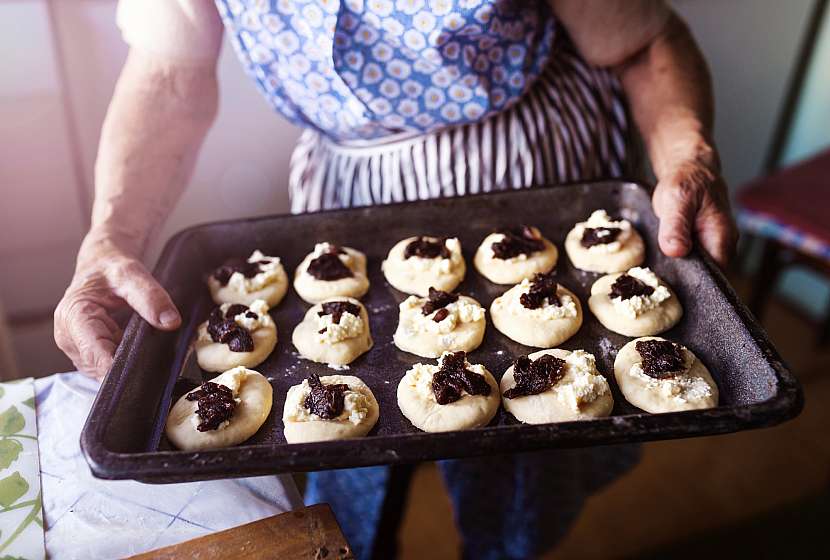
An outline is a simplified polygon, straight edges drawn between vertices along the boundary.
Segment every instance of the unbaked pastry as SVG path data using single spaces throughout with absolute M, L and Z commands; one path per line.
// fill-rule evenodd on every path
M 273 390 L 266 378 L 257 372 L 241 366 L 225 372 L 182 396 L 171 409 L 166 422 L 165 432 L 167 437 L 174 446 L 185 451 L 199 451 L 236 445 L 250 438 L 257 432 L 268 417 L 272 406 Z
M 247 260 L 237 259 L 230 260 L 212 272 L 207 281 L 212 298 L 216 304 L 231 303 L 237 303 L 245 305 L 250 305 L 258 299 L 264 300 L 270 309 L 274 307 L 283 299 L 287 291 L 288 283 L 287 275 L 279 257 L 266 256 L 260 250 L 255 250 Z
M 302 299 L 309 303 L 315 304 L 334 297 L 343 297 L 360 298 L 369 290 L 369 283 L 366 273 L 366 256 L 361 252 L 348 247 L 340 247 L 325 242 L 316 244 L 314 251 L 305 257 L 295 271 L 294 288 Z
M 641 264 L 645 257 L 645 247 L 642 238 L 629 221 L 624 219 L 617 221 L 611 220 L 605 210 L 594 211 L 586 222 L 577 223 L 566 237 L 565 248 L 570 260 L 576 268 L 587 271 L 604 273 L 619 272 Z
M 631 337 L 656 335 L 669 329 L 679 321 L 684 311 L 678 299 L 669 286 L 658 277 L 648 268 L 635 267 L 624 273 L 609 274 L 598 279 L 592 286 L 588 305 L 592 312 L 605 327 L 614 332 Z
M 559 348 L 539 351 L 518 359 L 504 374 L 500 383 L 504 408 L 523 423 L 538 424 L 590 419 L 607 416 L 611 413 L 614 403 L 608 382 L 596 368 L 595 356 L 582 350 L 568 351 Z M 517 387 L 515 371 L 519 367 L 521 384 Z
M 268 313 L 268 305 L 262 300 L 255 300 L 249 308 L 241 304 L 224 304 L 212 311 L 210 319 L 199 326 L 194 344 L 198 365 L 204 370 L 212 372 L 222 372 L 238 366 L 255 367 L 265 360 L 275 348 L 277 341 L 277 331 L 275 323 Z
M 524 345 L 543 348 L 549 348 L 557 346 L 576 334 L 582 323 L 582 310 L 578 297 L 569 290 L 556 282 L 553 275 L 535 275 L 534 280 L 524 280 L 493 301 L 490 310 L 493 323 L 498 330 L 511 339 Z
M 479 303 L 471 297 L 430 289 L 428 298 L 410 296 L 399 305 L 399 322 L 394 337 L 394 343 L 400 349 L 422 357 L 437 358 L 447 351 L 460 351 L 470 352 L 481 344 L 486 328 L 485 311 Z
M 717 406 L 719 397 L 718 388 L 706 366 L 687 348 L 659 337 L 644 337 L 630 341 L 618 352 L 614 365 L 614 373 L 619 387 L 626 400 L 635 406 L 648 412 L 657 413 L 711 408 Z M 640 351 L 647 352 L 644 357 Z
M 370 331 L 368 315 L 364 306 L 355 298 L 337 297 L 328 299 L 310 308 L 302 321 L 293 331 L 292 342 L 303 357 L 316 362 L 334 365 L 347 365 L 371 348 L 373 343 Z
M 469 363 L 464 352 L 444 353 L 437 365 L 417 363 L 408 370 L 398 385 L 397 392 L 398 405 L 403 414 L 416 428 L 428 432 L 441 432 L 467 429 L 487 425 L 495 415 L 500 401 L 498 387 L 491 373 L 482 365 Z
M 379 406 L 371 390 L 362 380 L 354 376 L 333 375 L 321 377 L 313 376 L 290 388 L 287 394 L 283 413 L 284 433 L 287 443 L 302 443 L 352 438 L 365 436 L 374 426 L 379 416 Z
M 477 250 L 474 259 L 474 264 L 479 273 L 492 282 L 499 284 L 515 284 L 532 277 L 537 273 L 547 273 L 555 267 L 558 257 L 558 251 L 555 245 L 541 235 L 537 228 L 530 226 L 519 226 L 512 228 L 506 228 L 490 234 L 483 241 Z
M 424 297 L 428 295 L 429 287 L 450 292 L 458 286 L 465 276 L 466 268 L 459 240 L 455 238 L 442 238 L 421 236 L 407 238 L 394 245 L 382 265 L 382 269 L 389 284 L 403 292 Z

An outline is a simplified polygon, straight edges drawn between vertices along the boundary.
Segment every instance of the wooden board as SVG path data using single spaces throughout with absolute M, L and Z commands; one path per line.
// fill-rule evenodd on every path
M 354 556 L 328 504 L 319 504 L 294 511 L 281 514 L 174 545 L 129 557 L 133 560 L 153 560 L 189 558 L 203 560 L 262 560 L 269 559 L 353 560 Z

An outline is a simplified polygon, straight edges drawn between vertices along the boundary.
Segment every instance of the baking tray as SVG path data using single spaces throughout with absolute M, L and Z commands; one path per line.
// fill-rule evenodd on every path
M 657 220 L 651 210 L 649 189 L 635 183 L 615 181 L 486 194 L 292 216 L 279 216 L 218 222 L 192 227 L 177 234 L 167 244 L 154 273 L 183 313 L 184 326 L 174 333 L 157 332 L 137 316 L 132 317 L 82 433 L 81 447 L 95 477 L 162 483 L 387 464 L 557 448 L 576 447 L 710 435 L 774 425 L 798 415 L 803 403 L 801 388 L 720 272 L 700 252 L 683 259 L 668 259 L 656 248 Z M 400 239 L 419 234 L 459 237 L 468 263 L 468 274 L 458 290 L 479 300 L 486 307 L 508 287 L 488 283 L 472 267 L 472 255 L 482 239 L 495 228 L 520 223 L 535 225 L 560 248 L 559 280 L 578 295 L 587 314 L 580 332 L 561 346 L 566 349 L 582 348 L 596 355 L 598 368 L 609 380 L 616 400 L 612 416 L 603 419 L 542 425 L 521 425 L 502 409 L 487 428 L 428 435 L 412 427 L 396 406 L 396 386 L 410 365 L 424 359 L 397 350 L 392 343 L 400 302 L 407 296 L 386 284 L 379 267 L 389 248 Z M 361 439 L 290 445 L 283 439 L 281 414 L 287 389 L 312 373 L 332 374 L 331 368 L 299 358 L 289 338 L 308 306 L 292 290 L 273 313 L 280 339 L 274 353 L 256 369 L 268 377 L 274 389 L 273 410 L 255 437 L 236 447 L 194 453 L 174 450 L 163 435 L 166 416 L 175 399 L 204 379 L 189 348 L 196 326 L 206 318 L 212 305 L 203 278 L 228 257 L 249 255 L 255 248 L 282 258 L 290 277 L 299 261 L 321 240 L 351 246 L 367 253 L 371 289 L 363 300 L 369 312 L 375 347 L 352 364 L 349 373 L 360 377 L 371 387 L 380 405 L 380 419 L 370 435 Z M 720 389 L 720 406 L 714 409 L 654 415 L 640 411 L 624 400 L 612 376 L 615 353 L 630 339 L 604 329 L 586 309 L 590 286 L 599 275 L 573 269 L 562 247 L 567 230 L 600 207 L 633 221 L 647 243 L 647 264 L 674 288 L 686 309 L 682 321 L 664 335 L 689 347 L 710 369 Z M 471 356 L 471 361 L 484 364 L 498 378 L 517 356 L 534 351 L 504 337 L 489 322 L 484 342 Z

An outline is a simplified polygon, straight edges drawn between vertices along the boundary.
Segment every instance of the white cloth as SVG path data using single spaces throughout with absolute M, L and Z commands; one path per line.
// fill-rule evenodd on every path
M 79 444 L 80 433 L 98 388 L 98 383 L 78 373 L 64 373 L 37 380 L 35 384 L 47 555 L 54 560 L 77 559 L 89 560 L 119 558 L 173 544 L 301 507 L 302 500 L 292 479 L 287 475 L 160 485 L 145 484 L 133 481 L 107 481 L 94 478 L 82 455 Z

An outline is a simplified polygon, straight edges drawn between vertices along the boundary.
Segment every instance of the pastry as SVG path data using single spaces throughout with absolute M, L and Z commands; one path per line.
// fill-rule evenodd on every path
M 487 425 L 495 415 L 500 401 L 497 385 L 491 373 L 482 365 L 472 365 L 467 361 L 465 351 L 443 354 L 437 365 L 417 363 L 405 373 L 397 389 L 398 406 L 403 414 L 416 428 L 428 432 L 441 432 L 467 429 Z
M 267 379 L 258 372 L 240 366 L 229 370 L 185 394 L 173 406 L 167 418 L 165 432 L 167 437 L 174 446 L 184 451 L 198 451 L 236 445 L 247 440 L 257 432 L 268 417 L 272 406 L 273 390 Z
M 247 260 L 239 259 L 231 259 L 212 272 L 207 281 L 213 301 L 219 305 L 226 303 L 250 305 L 256 300 L 260 299 L 265 301 L 269 308 L 275 307 L 283 298 L 287 291 L 288 279 L 280 258 L 268 256 L 256 249 Z
M 399 322 L 394 337 L 394 343 L 400 349 L 422 357 L 437 358 L 447 351 L 461 351 L 470 352 L 481 344 L 486 326 L 485 311 L 477 301 L 470 297 L 442 291 L 430 288 L 428 298 L 410 296 L 399 305 Z
M 299 384 L 291 387 L 287 394 L 283 413 L 284 433 L 287 443 L 301 443 L 342 439 L 365 436 L 374 426 L 379 416 L 379 406 L 370 388 L 359 378 L 352 376 L 335 375 L 320 377 L 313 375 Z
M 555 267 L 558 257 L 558 251 L 555 245 L 543 237 L 537 228 L 529 226 L 520 226 L 499 230 L 487 236 L 476 251 L 474 262 L 476 269 L 487 279 L 497 284 L 515 284 L 532 277 L 537 273 L 548 273 Z
M 466 268 L 459 241 L 455 238 L 441 238 L 420 236 L 407 238 L 399 242 L 390 250 L 386 260 L 382 264 L 382 270 L 390 285 L 405 293 L 426 297 L 430 288 L 451 292 L 458 286 L 465 276 Z
M 706 366 L 689 350 L 683 346 L 658 337 L 645 337 L 630 341 L 618 352 L 614 365 L 614 373 L 619 387 L 626 400 L 635 406 L 648 412 L 657 413 L 711 408 L 717 406 L 719 397 L 718 388 Z
M 547 348 L 558 346 L 576 333 L 582 325 L 582 312 L 580 303 L 576 295 L 556 281 L 552 274 L 538 274 L 531 280 L 524 280 L 493 301 L 490 310 L 494 326 L 505 335 L 515 341 L 528 346 Z
M 560 349 L 549 349 L 518 358 L 502 377 L 500 384 L 504 408 L 523 423 L 538 424 L 588 419 L 607 416 L 611 413 L 614 403 L 608 382 L 597 370 L 594 356 L 582 350 L 569 351 Z
M 341 247 L 326 243 L 320 243 L 315 246 L 314 251 L 305 257 L 295 271 L 294 288 L 304 301 L 315 304 L 334 297 L 348 297 L 360 299 L 368 290 L 369 282 L 366 273 L 366 256 L 361 252 L 348 247 Z
M 639 265 L 645 260 L 645 247 L 642 238 L 628 220 L 612 220 L 604 210 L 594 211 L 587 221 L 576 224 L 566 237 L 565 248 L 569 258 L 575 267 L 586 271 L 604 273 L 620 272 Z
M 635 267 L 624 273 L 609 274 L 598 279 L 591 287 L 591 295 L 588 301 L 589 308 L 603 325 L 611 331 L 627 336 L 651 336 L 665 331 L 677 324 L 684 312 L 677 297 L 669 287 L 648 268 Z
M 204 370 L 212 372 L 222 372 L 238 366 L 255 367 L 266 359 L 277 345 L 277 331 L 275 323 L 268 313 L 268 305 L 262 300 L 256 300 L 248 307 L 242 304 L 223 304 L 211 312 L 209 319 L 200 325 L 197 330 L 197 337 L 194 344 L 198 365 Z
M 334 365 L 347 365 L 371 348 L 373 344 L 369 326 L 369 319 L 365 308 L 358 300 L 351 298 L 337 297 L 328 299 L 310 308 L 302 321 L 293 331 L 292 342 L 302 356 L 312 361 Z

